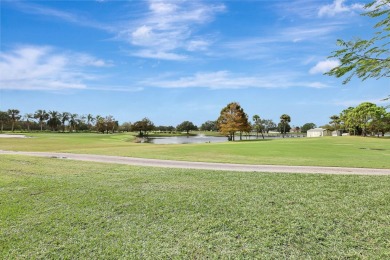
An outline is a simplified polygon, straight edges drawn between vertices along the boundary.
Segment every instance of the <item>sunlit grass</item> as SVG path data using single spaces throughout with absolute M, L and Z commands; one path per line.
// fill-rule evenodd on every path
M 125 258 L 129 259 L 140 258 L 150 259 L 173 258 L 252 258 L 272 259 L 276 258 L 317 259 L 341 258 L 386 259 L 390 258 L 390 177 L 249 173 L 206 171 L 136 167 L 17 156 L 0 156 L 0 259 L 66 258 L 70 259 Z
M 66 134 L 54 133 L 52 134 L 32 134 L 33 138 L 19 139 L 0 138 L 0 149 L 7 150 L 34 151 L 44 151 L 82 153 L 139 157 L 165 159 L 212 162 L 221 162 L 247 164 L 301 165 L 358 167 L 375 168 L 390 168 L 390 138 L 340 137 L 312 138 L 291 138 L 267 140 L 235 142 L 194 144 L 172 145 L 140 144 L 134 143 L 134 134 L 111 134 L 107 135 L 93 133 L 87 134 Z

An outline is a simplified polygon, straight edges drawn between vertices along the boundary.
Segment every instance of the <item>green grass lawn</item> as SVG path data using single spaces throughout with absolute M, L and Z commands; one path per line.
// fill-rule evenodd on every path
M 325 175 L 247 173 L 152 168 L 80 162 L 57 159 L 2 155 L 0 161 L 0 259 L 80 259 L 117 258 L 170 259 L 206 258 L 261 259 L 390 259 L 390 176 L 347 176 Z
M 36 133 L 30 135 L 34 138 L 20 139 L 0 138 L 0 149 L 7 150 L 34 151 L 44 151 L 97 154 L 180 160 L 212 162 L 221 162 L 247 164 L 299 165 L 327 166 L 362 167 L 369 168 L 390 168 L 390 138 L 338 137 L 314 138 L 291 138 L 268 140 L 216 143 L 172 145 L 138 144 L 133 142 L 134 136 L 130 134 L 122 134 L 106 135 L 93 133 L 87 134 Z

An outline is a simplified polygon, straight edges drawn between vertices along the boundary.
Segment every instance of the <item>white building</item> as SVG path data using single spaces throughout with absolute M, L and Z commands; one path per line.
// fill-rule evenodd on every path
M 332 135 L 331 131 L 321 128 L 313 128 L 315 129 L 311 129 L 307 131 L 307 137 L 315 137 L 330 136 Z
M 332 132 L 332 136 L 342 136 L 343 132 L 342 134 L 342 130 L 337 130 Z

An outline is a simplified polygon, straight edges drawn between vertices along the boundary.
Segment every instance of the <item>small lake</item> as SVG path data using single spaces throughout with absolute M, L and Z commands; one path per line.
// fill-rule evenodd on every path
M 206 136 L 204 135 L 199 135 L 195 136 L 181 136 L 159 137 L 153 137 L 145 138 L 141 141 L 142 143 L 165 144 L 181 144 L 204 143 L 213 143 L 226 142 L 228 141 L 227 137 Z M 269 135 L 264 137 L 266 138 L 264 139 L 269 139 L 282 138 L 282 136 L 280 135 Z M 243 136 L 242 140 L 255 140 L 256 138 L 255 136 L 247 137 L 248 136 Z M 286 135 L 285 138 L 301 137 L 305 137 L 302 135 Z M 236 136 L 236 141 L 238 141 L 240 136 Z M 263 137 L 259 136 L 259 140 L 263 139 L 261 138 Z
M 218 137 L 212 136 L 198 135 L 196 136 L 183 136 L 163 137 L 150 137 L 146 139 L 144 139 L 143 143 L 164 144 L 182 144 L 201 143 L 211 143 L 222 142 L 226 142 L 228 141 L 227 137 Z

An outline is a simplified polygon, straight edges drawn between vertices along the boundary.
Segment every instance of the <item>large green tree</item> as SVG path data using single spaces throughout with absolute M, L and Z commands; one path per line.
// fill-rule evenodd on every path
M 153 130 L 155 127 L 152 121 L 146 117 L 139 121 L 137 121 L 132 125 L 132 129 L 133 131 L 137 131 L 139 132 L 139 136 L 143 136 L 148 134 L 148 132 Z
M 385 109 L 374 104 L 369 102 L 365 102 L 354 108 L 351 114 L 356 125 L 362 129 L 362 134 L 363 136 L 367 136 L 368 132 L 369 129 L 373 127 L 374 124 L 378 122 L 382 122 L 385 117 L 386 113 Z M 375 132 L 377 132 L 376 130 L 375 128 Z
M 350 107 L 348 108 L 343 110 L 340 114 L 340 122 L 343 129 L 348 131 L 351 135 L 352 133 L 355 135 L 360 132 L 361 132 L 361 130 L 358 126 L 354 117 L 354 112 L 353 114 L 354 107 Z
M 301 132 L 303 133 L 307 133 L 308 130 L 313 129 L 317 127 L 316 124 L 312 123 L 305 123 L 301 128 Z
M 207 121 L 201 125 L 200 130 L 203 131 L 218 131 L 218 128 L 217 121 L 213 121 L 209 120 Z
M 339 77 L 349 74 L 343 83 L 346 84 L 355 76 L 364 80 L 368 78 L 373 78 L 390 77 L 390 53 L 389 49 L 390 29 L 390 0 L 378 0 L 370 3 L 365 6 L 368 11 L 362 15 L 364 15 L 372 18 L 379 18 L 383 19 L 376 23 L 375 27 L 377 30 L 374 36 L 370 39 L 362 39 L 358 38 L 354 40 L 347 41 L 339 39 L 337 43 L 340 47 L 340 49 L 334 52 L 330 58 L 338 58 L 341 64 L 325 74 L 329 75 Z
M 181 123 L 182 124 L 177 125 L 176 130 L 179 131 L 185 131 L 187 134 L 188 135 L 190 131 L 197 130 L 198 130 L 198 127 L 191 122 L 189 121 L 185 121 Z
M 390 113 L 384 112 L 386 113 L 381 114 L 377 117 L 374 118 L 368 128 L 368 129 L 372 134 L 376 134 L 379 138 L 380 135 L 384 136 L 386 132 L 390 131 Z

